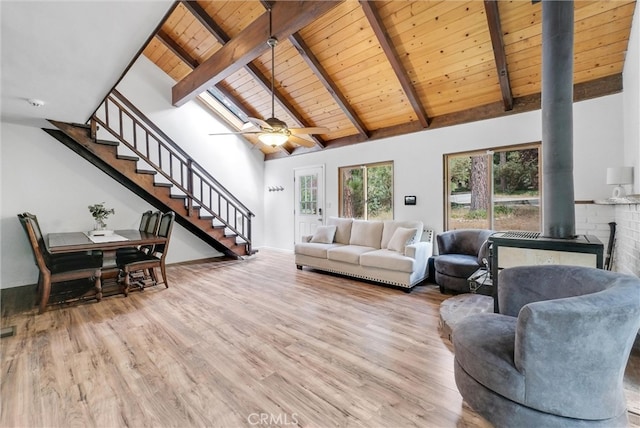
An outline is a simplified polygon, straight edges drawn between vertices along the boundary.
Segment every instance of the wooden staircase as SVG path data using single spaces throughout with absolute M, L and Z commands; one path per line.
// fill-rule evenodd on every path
M 196 236 L 227 256 L 238 258 L 254 254 L 251 245 L 251 220 L 254 215 L 196 162 L 185 153 L 147 118 L 119 93 L 114 90 L 92 117 L 88 125 L 68 123 L 50 120 L 58 129 L 43 129 L 49 134 L 83 157 L 161 211 L 175 211 L 176 221 Z

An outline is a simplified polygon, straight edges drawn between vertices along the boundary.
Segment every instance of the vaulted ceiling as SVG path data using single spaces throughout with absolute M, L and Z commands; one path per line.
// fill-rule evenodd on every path
M 247 116 L 265 119 L 271 116 L 271 53 L 266 43 L 269 33 L 268 6 L 272 8 L 273 33 L 279 42 L 275 50 L 275 116 L 293 127 L 326 127 L 328 132 L 313 137 L 314 147 L 302 147 L 290 142 L 279 148 L 264 145 L 252 136 L 246 138 L 254 144 L 259 144 L 267 159 L 297 154 L 540 108 L 541 74 L 541 2 L 513 1 L 398 1 L 233 1 L 184 1 L 176 3 L 142 53 L 176 81 L 172 95 L 174 105 L 178 106 L 213 86 Z M 622 73 L 636 1 L 575 1 L 574 98 L 580 100 L 622 91 Z

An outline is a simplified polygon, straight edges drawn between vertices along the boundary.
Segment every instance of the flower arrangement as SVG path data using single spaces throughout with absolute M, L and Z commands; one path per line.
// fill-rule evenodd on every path
M 100 203 L 88 206 L 88 208 L 96 223 L 96 228 L 104 229 L 106 226 L 105 220 L 112 214 L 116 214 L 114 209 L 109 209 L 104 206 L 105 202 Z

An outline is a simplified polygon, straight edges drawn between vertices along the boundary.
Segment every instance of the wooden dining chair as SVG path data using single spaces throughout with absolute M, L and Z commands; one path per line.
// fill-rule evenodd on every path
M 44 236 L 42 232 L 36 215 L 27 212 L 17 215 L 26 233 L 27 233 L 25 221 L 29 219 L 33 228 L 34 233 L 40 247 L 43 251 L 43 256 L 48 266 L 52 266 L 61 263 L 66 263 L 70 261 L 81 263 L 84 263 L 91 266 L 100 267 L 103 265 L 102 251 L 85 251 L 56 254 L 51 254 L 47 251 L 47 247 L 44 241 Z
M 101 274 L 102 276 L 101 267 L 92 266 L 84 259 L 80 258 L 64 260 L 57 260 L 55 263 L 47 262 L 50 258 L 46 256 L 46 249 L 39 243 L 39 239 L 36 235 L 34 223 L 32 219 L 26 216 L 22 216 L 21 218 L 31 246 L 36 264 L 39 270 L 38 291 L 38 296 L 39 313 L 43 313 L 49 300 L 52 284 L 84 279 L 93 281 L 96 292 L 96 298 L 99 302 L 102 297 Z
M 117 258 L 117 264 L 122 273 L 124 285 L 123 286 L 123 292 L 127 297 L 131 286 L 132 279 L 134 279 L 141 289 L 145 289 L 146 281 L 135 278 L 133 274 L 148 271 L 144 278 L 150 278 L 152 286 L 164 283 L 165 287 L 168 288 L 165 261 L 175 216 L 175 212 L 168 212 L 161 215 L 157 232 L 157 236 L 167 238 L 164 243 L 154 245 L 150 253 L 140 251 L 131 255 L 127 255 Z M 160 268 L 163 282 L 159 282 L 155 270 L 156 268 Z
M 153 213 L 151 210 L 147 210 L 142 214 L 139 226 L 138 231 L 145 232 L 147 228 Z M 126 247 L 117 249 L 116 254 L 117 256 L 121 256 L 127 254 L 133 254 L 137 252 L 141 248 L 137 247 Z
M 159 225 L 159 221 L 162 214 L 159 210 L 154 212 L 150 210 L 142 215 L 146 215 L 146 219 L 141 219 L 139 231 L 154 235 L 154 237 L 157 233 Z M 122 251 L 118 250 L 116 253 L 116 259 L 126 257 L 135 256 L 139 251 L 150 255 L 153 250 L 153 245 L 145 245 L 137 247 L 128 247 Z M 148 269 L 130 273 L 131 278 L 129 279 L 143 286 L 150 279 L 152 274 Z
M 160 211 L 156 211 L 149 215 L 148 221 L 144 230 L 147 233 L 155 235 L 158 233 L 158 230 L 162 213 Z M 147 254 L 151 254 L 153 250 L 153 245 L 149 246 L 143 246 L 139 249 Z

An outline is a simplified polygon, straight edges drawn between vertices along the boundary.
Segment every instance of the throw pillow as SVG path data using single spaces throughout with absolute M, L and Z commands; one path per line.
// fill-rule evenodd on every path
M 318 226 L 310 242 L 315 243 L 323 243 L 328 244 L 333 242 L 336 231 L 336 226 Z
M 392 250 L 398 252 L 403 252 L 406 245 L 412 243 L 414 237 L 417 231 L 418 230 L 414 228 L 397 227 L 388 244 L 387 249 Z
M 424 227 L 423 221 L 403 220 L 385 220 L 384 225 L 381 243 L 381 247 L 386 249 L 391 238 L 397 227 L 416 228 L 416 234 L 412 243 L 419 242 L 421 239 Z
M 379 221 L 353 220 L 351 235 L 349 243 L 351 245 L 363 246 L 377 249 L 381 249 L 381 239 L 383 227 L 383 222 Z
M 329 217 L 327 221 L 327 225 L 331 226 L 332 225 L 336 225 L 336 231 L 334 239 L 336 243 L 345 244 L 349 244 L 352 226 L 353 219 L 347 218 Z

